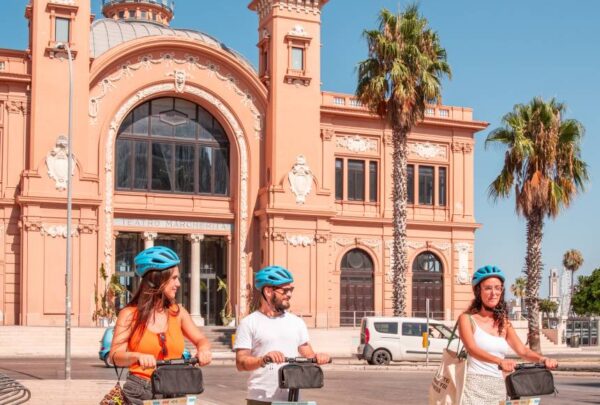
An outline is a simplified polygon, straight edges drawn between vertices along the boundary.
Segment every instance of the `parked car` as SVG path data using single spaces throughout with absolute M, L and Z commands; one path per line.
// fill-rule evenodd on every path
M 429 332 L 429 359 L 440 359 L 443 352 L 453 331 L 440 321 L 430 319 L 428 331 L 426 318 L 390 317 L 366 317 L 361 320 L 360 341 L 356 354 L 359 359 L 363 359 L 372 365 L 383 365 L 388 364 L 392 361 L 425 361 L 427 349 L 423 346 L 423 333 Z M 451 343 L 450 348 L 456 350 L 460 339 L 456 338 Z
M 102 339 L 100 340 L 100 344 L 99 359 L 105 363 L 106 367 L 113 367 L 109 362 L 108 357 L 113 337 L 114 333 L 114 327 L 109 327 L 105 329 Z M 190 352 L 185 348 L 183 352 L 182 358 L 187 359 L 191 358 Z

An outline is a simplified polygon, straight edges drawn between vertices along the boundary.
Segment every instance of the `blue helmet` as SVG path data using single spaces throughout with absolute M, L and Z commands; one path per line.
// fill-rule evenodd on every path
M 254 285 L 256 289 L 261 290 L 265 286 L 277 286 L 290 283 L 294 281 L 292 274 L 286 269 L 280 266 L 268 266 L 258 271 L 255 275 L 255 280 Z
M 496 277 L 500 279 L 504 283 L 506 278 L 504 272 L 498 267 L 490 265 L 485 266 L 480 268 L 473 274 L 472 281 L 472 286 L 474 287 L 484 280 L 490 277 Z
M 134 260 L 135 266 L 135 271 L 138 276 L 143 277 L 148 271 L 155 270 L 164 270 L 180 264 L 180 260 L 177 254 L 169 248 L 164 246 L 154 246 L 144 250 L 138 254 L 136 256 Z

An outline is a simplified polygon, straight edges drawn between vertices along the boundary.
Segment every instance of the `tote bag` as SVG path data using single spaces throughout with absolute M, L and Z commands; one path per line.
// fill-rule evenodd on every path
M 433 378 L 429 391 L 429 405 L 460 405 L 464 386 L 466 371 L 466 353 L 463 346 L 461 351 L 460 339 L 456 351 L 449 349 L 450 343 L 456 338 L 457 321 L 447 346 L 443 353 L 441 363 Z

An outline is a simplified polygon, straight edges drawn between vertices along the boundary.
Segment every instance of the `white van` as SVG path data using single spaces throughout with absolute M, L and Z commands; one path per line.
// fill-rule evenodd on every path
M 387 364 L 391 361 L 401 361 L 405 360 L 424 361 L 426 357 L 426 350 L 423 346 L 423 332 L 429 332 L 429 358 L 434 359 L 440 359 L 443 352 L 453 331 L 441 321 L 430 319 L 428 331 L 426 318 L 390 317 L 366 317 L 361 320 L 360 339 L 360 344 L 357 348 L 357 358 L 366 360 L 370 365 L 382 365 Z M 460 339 L 456 338 L 451 343 L 450 348 L 456 351 Z

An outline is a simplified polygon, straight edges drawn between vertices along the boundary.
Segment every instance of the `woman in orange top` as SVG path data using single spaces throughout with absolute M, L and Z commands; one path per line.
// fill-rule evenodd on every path
M 150 377 L 156 366 L 156 360 L 181 358 L 184 348 L 184 336 L 197 347 L 197 357 L 201 366 L 209 364 L 212 359 L 209 342 L 192 320 L 186 309 L 175 302 L 176 293 L 180 285 L 179 258 L 175 252 L 165 246 L 155 246 L 140 252 L 134 259 L 136 273 L 142 278 L 139 288 L 127 306 L 120 311 L 115 328 L 110 354 L 110 358 L 115 365 L 130 368 L 123 390 L 131 404 L 141 405 L 143 400 L 152 399 Z

